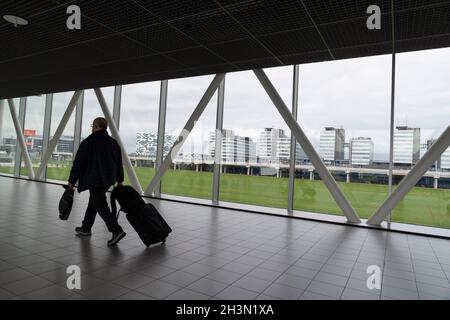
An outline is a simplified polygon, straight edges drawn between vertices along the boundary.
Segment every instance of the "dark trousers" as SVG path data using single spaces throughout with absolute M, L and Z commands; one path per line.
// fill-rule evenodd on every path
M 88 206 L 82 224 L 83 229 L 87 230 L 91 230 L 95 220 L 97 212 L 99 213 L 100 217 L 104 220 L 109 231 L 114 233 L 123 231 L 121 227 L 118 224 L 116 219 L 113 215 L 108 205 L 106 197 L 106 192 L 108 189 L 108 187 L 101 188 L 89 189 L 90 194 Z

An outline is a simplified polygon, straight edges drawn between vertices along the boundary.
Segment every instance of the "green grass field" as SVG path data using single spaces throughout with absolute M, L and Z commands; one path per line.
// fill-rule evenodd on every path
M 282 178 L 228 174 L 221 174 L 220 200 L 239 203 L 281 208 L 287 208 L 288 178 Z M 409 193 L 399 204 L 393 212 L 392 221 L 439 227 L 450 228 L 450 190 L 414 187 Z M 211 198 L 212 173 L 183 170 L 169 170 L 162 179 L 162 192 L 168 194 L 207 199 Z M 337 205 L 322 181 L 318 180 L 313 181 L 297 179 L 295 185 L 294 208 L 297 210 L 342 215 L 341 211 Z M 387 185 L 337 182 L 359 215 L 363 218 L 368 218 L 387 196 Z M 67 181 L 70 167 L 48 167 L 48 179 Z M 139 167 L 135 169 L 139 180 L 144 187 L 149 184 L 154 174 L 154 169 Z M 11 173 L 11 168 L 5 167 L 0 167 L 0 173 Z M 127 175 L 124 183 L 129 184 Z

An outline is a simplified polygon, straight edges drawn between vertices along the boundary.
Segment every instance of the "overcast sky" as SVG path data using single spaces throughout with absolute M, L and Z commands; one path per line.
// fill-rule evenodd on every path
M 346 141 L 359 136 L 371 137 L 374 141 L 375 159 L 387 159 L 389 146 L 391 55 L 300 65 L 299 123 L 318 150 L 320 132 L 325 126 L 344 127 Z M 450 123 L 450 48 L 397 54 L 395 124 L 421 128 L 421 142 L 425 143 L 428 138 L 437 138 Z M 225 93 L 224 129 L 232 129 L 239 135 L 251 137 L 256 141 L 261 130 L 265 127 L 284 128 L 289 135 L 289 130 L 251 70 L 227 74 Z M 160 84 L 152 82 L 123 86 L 120 132 L 128 152 L 135 152 L 136 132 L 157 132 Z M 211 75 L 169 81 L 166 134 L 178 135 L 212 79 Z M 207 153 L 209 132 L 215 128 L 217 97 L 216 93 L 185 144 L 184 150 Z M 292 66 L 266 69 L 268 75 L 290 109 L 292 102 Z M 92 118 L 103 115 L 92 89 L 85 93 L 83 124 L 83 136 L 89 135 Z M 25 129 L 35 129 L 42 133 L 43 113 L 43 99 L 34 96 L 29 104 Z M 52 124 L 52 132 L 54 132 L 71 97 L 71 93 L 60 93 L 55 95 Z M 14 133 L 8 113 L 4 113 L 3 137 Z M 111 107 L 113 102 L 113 87 L 103 89 L 105 97 Z M 74 114 L 64 134 L 73 132 Z

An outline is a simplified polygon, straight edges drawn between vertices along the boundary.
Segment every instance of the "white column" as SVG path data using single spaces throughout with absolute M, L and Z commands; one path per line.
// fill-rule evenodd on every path
M 82 123 L 83 108 L 84 100 L 84 92 L 83 90 L 76 104 L 75 117 L 74 138 L 74 142 L 73 159 L 77 152 L 80 144 L 81 143 Z
M 438 182 L 440 177 L 438 176 L 434 176 L 434 189 L 438 189 Z
M 223 124 L 224 102 L 225 78 L 225 76 L 218 88 L 217 107 L 216 119 L 215 138 L 215 147 L 214 152 L 215 152 L 213 168 L 213 175 L 212 196 L 212 200 L 213 204 L 218 204 L 219 199 L 220 187 L 221 164 L 222 160 L 222 136 Z
M 15 158 L 14 165 L 14 176 L 19 178 L 20 174 L 22 165 L 22 149 L 17 139 L 19 139 L 20 138 L 16 138 Z M 19 99 L 19 103 L 18 120 L 20 125 L 23 130 L 25 123 L 26 109 L 26 105 L 27 97 L 22 97 Z M 14 109 L 17 111 L 16 107 Z M 17 137 L 17 132 L 16 135 Z
M 295 173 L 296 151 L 296 142 L 294 134 L 291 131 L 290 159 L 289 166 L 289 172 L 288 195 L 288 206 L 287 208 L 288 212 L 292 212 L 294 208 L 294 199 L 295 193 L 294 195 L 295 185 Z M 292 107 L 292 115 L 297 122 L 298 104 L 299 79 L 299 65 L 294 65 L 293 70 L 293 84 Z
M 28 170 L 28 175 L 29 179 L 35 179 L 35 177 L 33 169 L 31 160 L 28 152 L 23 133 L 23 129 L 18 119 L 13 99 L 8 99 L 9 106 L 11 115 L 15 129 L 17 137 L 22 153 L 24 157 L 25 164 Z
M 3 143 L 3 131 L 2 133 L 3 129 L 3 122 L 4 106 L 4 100 L 0 100 L 0 144 Z
M 156 154 L 155 165 L 155 173 L 159 169 L 162 164 L 164 156 L 164 146 L 165 142 L 164 140 L 166 117 L 167 104 L 168 86 L 168 80 L 162 80 L 160 84 L 160 100 L 158 118 L 157 148 Z M 154 195 L 159 198 L 161 194 L 161 180 L 156 186 L 154 190 Z
M 44 155 L 48 148 L 50 138 L 51 122 L 52 111 L 53 99 L 53 94 L 47 94 L 45 97 L 45 107 L 44 122 L 43 139 L 42 156 Z M 45 181 L 47 177 L 47 169 L 46 167 L 43 171 L 41 176 L 37 176 L 37 179 Z

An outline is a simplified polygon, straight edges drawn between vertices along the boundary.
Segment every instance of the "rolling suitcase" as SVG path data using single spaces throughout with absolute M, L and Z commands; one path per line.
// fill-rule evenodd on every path
M 148 247 L 153 244 L 161 242 L 164 243 L 168 235 L 172 230 L 170 227 L 153 205 L 149 203 L 145 203 L 137 191 L 130 186 L 119 186 L 114 189 L 111 194 L 111 205 L 113 214 L 117 217 L 121 211 L 125 212 L 127 219 L 137 233 L 140 238 L 144 243 Z M 117 213 L 116 200 L 117 200 L 121 207 Z

